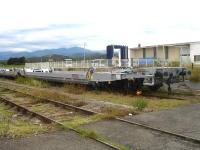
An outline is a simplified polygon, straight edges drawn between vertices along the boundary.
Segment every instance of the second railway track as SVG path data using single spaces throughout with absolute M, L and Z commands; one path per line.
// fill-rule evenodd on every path
M 194 95 L 192 93 L 192 95 L 176 96 L 172 94 L 173 95 L 154 95 L 149 93 L 149 91 L 146 91 L 143 95 L 143 97 L 147 98 L 151 98 L 166 99 L 170 99 L 181 100 L 185 100 L 187 98 L 191 98 L 192 96 L 196 96 Z M 16 84 L 14 83 L 4 81 L 0 81 L 1 85 L 0 83 L 0 87 L 9 87 L 10 89 L 9 85 L 12 86 L 16 86 Z M 17 87 L 23 88 L 27 88 L 29 86 L 23 85 L 19 85 L 18 83 Z M 200 91 L 196 90 L 197 91 L 192 91 L 195 93 L 199 93 Z M 70 96 L 73 96 L 73 94 L 70 94 Z M 12 89 L 14 89 L 13 87 Z M 31 87 L 30 89 L 32 89 Z M 199 95 L 195 95 L 197 96 Z

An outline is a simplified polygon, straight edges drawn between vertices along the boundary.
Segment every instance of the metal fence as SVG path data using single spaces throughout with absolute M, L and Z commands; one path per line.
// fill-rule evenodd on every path
M 120 67 L 158 67 L 169 66 L 170 63 L 168 61 L 159 59 L 129 59 L 131 60 L 126 59 L 120 60 L 122 61 L 117 60 L 99 59 L 95 59 L 97 60 L 93 60 L 71 61 L 73 60 L 54 62 L 47 62 L 31 63 L 27 63 L 25 64 L 25 68 L 91 68 L 89 67 L 101 68 Z

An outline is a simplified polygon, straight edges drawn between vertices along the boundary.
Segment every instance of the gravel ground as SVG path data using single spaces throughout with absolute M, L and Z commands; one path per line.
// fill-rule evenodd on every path
M 134 121 L 140 123 L 167 130 L 175 133 L 179 133 L 195 138 L 200 139 L 200 104 L 193 104 L 191 105 L 178 107 L 173 109 L 163 111 L 141 114 L 142 115 L 128 116 L 124 118 L 128 120 L 130 121 Z
M 50 91 L 55 91 L 55 92 L 68 97 L 68 96 L 75 99 L 85 102 L 86 102 L 86 105 L 82 106 L 81 108 L 87 109 L 93 111 L 97 112 L 101 112 L 102 110 L 103 109 L 112 107 L 113 108 L 129 109 L 133 109 L 133 107 L 125 105 L 113 103 L 111 102 L 101 101 L 93 99 L 85 99 L 84 96 L 82 96 L 74 94 L 67 93 L 60 90 L 60 88 L 55 87 L 51 87 Z M 40 90 L 45 92 L 48 89 L 36 88 L 38 87 L 33 87 L 26 85 L 19 84 L 9 81 L 0 81 L 0 82 L 7 83 L 8 83 L 15 86 L 15 85 L 21 87 L 26 87 L 34 90 L 38 89 L 36 90 L 40 89 Z
M 189 94 L 194 93 L 192 94 L 199 95 L 200 93 L 200 82 L 193 82 L 186 80 L 187 81 L 183 82 L 171 84 L 172 91 L 175 92 Z M 168 86 L 164 84 L 163 88 L 162 86 L 161 89 L 166 91 L 168 90 Z
M 200 82 L 197 82 L 185 81 L 186 84 L 193 89 L 200 90 Z
M 110 150 L 112 149 L 102 144 L 91 139 L 86 138 L 82 137 L 76 133 L 72 132 L 73 131 L 65 132 L 60 132 L 62 131 L 58 132 L 46 134 L 18 139 L 1 139 L 0 142 L 0 150 Z
M 162 134 L 158 132 L 149 130 L 144 128 L 122 122 L 115 120 L 110 120 L 106 121 L 102 121 L 83 126 L 85 128 L 89 128 L 95 131 L 99 134 L 110 139 L 112 141 L 116 143 L 119 143 L 128 147 L 131 149 L 150 150 L 200 150 L 200 145 L 185 141 L 166 134 Z

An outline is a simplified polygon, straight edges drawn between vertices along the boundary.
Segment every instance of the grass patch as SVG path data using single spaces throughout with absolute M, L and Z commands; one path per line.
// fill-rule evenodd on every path
M 199 82 L 200 80 L 200 68 L 196 67 L 198 68 L 194 68 L 191 70 L 192 74 L 190 78 L 191 81 L 195 82 Z
M 187 105 L 193 103 L 192 100 L 178 100 L 170 99 L 172 100 L 168 99 L 170 100 L 166 99 L 162 99 L 164 100 L 150 100 L 147 107 L 149 109 L 155 111 L 166 110 L 164 109 L 174 108 L 180 106 Z
M 126 105 L 131 106 L 138 100 L 138 97 L 136 96 L 127 95 L 123 95 L 119 93 L 111 93 L 103 91 L 100 91 L 99 94 L 95 94 L 93 91 L 89 91 L 85 93 L 84 96 L 87 99 L 94 99 L 96 100 L 109 102 Z M 188 104 L 193 103 L 192 99 L 188 98 L 188 100 L 184 100 L 168 99 L 151 98 L 144 97 L 140 97 L 140 99 L 142 99 L 148 102 L 148 106 L 146 108 L 151 110 L 154 111 L 162 110 L 163 109 L 167 109 L 179 106 Z
M 77 131 L 84 137 L 93 138 L 91 139 L 96 139 L 109 144 L 120 149 L 121 150 L 129 150 L 129 148 L 123 145 L 114 143 L 112 142 L 108 139 L 100 135 L 93 130 L 90 129 L 76 128 L 76 132 Z
M 72 126 L 71 127 L 68 123 L 68 125 L 65 125 L 64 128 L 66 130 L 72 129 L 75 130 L 84 137 L 90 138 L 102 141 L 102 142 L 109 143 L 109 144 L 115 146 L 113 147 L 117 147 L 121 150 L 129 150 L 129 148 L 119 144 L 114 143 L 107 139 L 103 137 L 97 133 L 93 130 L 84 128 L 81 128 L 77 126 L 76 127 Z
M 64 87 L 64 91 L 68 93 L 77 94 L 83 94 L 90 89 L 84 85 L 69 84 L 65 84 Z
M 71 97 L 64 94 L 60 94 L 58 91 L 65 92 L 79 96 L 87 100 L 96 100 L 109 102 L 118 104 L 122 104 L 127 105 L 132 107 L 136 100 L 137 102 L 138 97 L 129 95 L 124 95 L 120 93 L 116 92 L 93 90 L 89 89 L 86 87 L 75 85 L 66 84 L 64 87 L 53 87 L 53 90 L 46 89 L 42 90 L 38 90 L 36 89 L 27 91 L 32 94 L 42 98 L 48 98 L 63 102 L 68 104 L 80 106 L 84 105 L 83 101 L 72 98 Z M 147 110 L 154 111 L 160 110 L 167 109 L 183 105 L 186 105 L 194 102 L 189 96 L 188 99 L 182 100 L 170 99 L 170 97 L 178 96 L 182 96 L 183 98 L 183 95 L 167 95 L 167 92 L 164 93 L 159 91 L 160 92 L 152 93 L 152 96 L 158 95 L 166 95 L 166 98 L 162 99 L 161 99 L 154 97 L 145 97 L 141 96 L 140 98 L 143 99 L 148 102 L 148 106 L 146 106 Z M 108 118 L 112 118 L 113 115 L 110 115 L 107 113 Z M 49 85 L 49 88 L 51 88 L 51 85 Z M 197 102 L 199 101 L 195 101 L 195 103 Z M 184 97 L 185 99 L 185 94 Z
M 133 106 L 135 107 L 140 111 L 141 111 L 148 106 L 148 104 L 147 100 L 142 99 L 138 99 L 134 101 Z
M 32 86 L 36 87 L 45 88 L 49 87 L 49 84 L 47 82 L 34 79 L 27 77 L 17 77 L 16 82 L 16 83 L 29 85 Z
M 4 65 L 0 65 L 0 67 L 6 68 L 10 68 L 8 69 L 13 68 L 24 68 L 26 66 L 24 65 L 10 65 L 2 64 Z
M 117 117 L 121 117 L 129 114 L 130 113 L 135 114 L 136 113 L 135 110 L 131 109 L 126 108 L 128 109 L 122 109 L 110 107 L 107 108 L 103 109 L 102 112 L 102 119 L 109 119 L 107 120 L 112 119 L 113 119 Z
M 21 97 L 26 97 L 28 96 L 22 93 L 16 93 L 18 92 L 14 93 L 14 95 L 16 98 Z
M 75 85 L 67 84 L 63 86 L 65 87 L 59 87 L 54 90 L 36 90 L 28 91 L 32 94 L 42 98 L 49 98 L 63 102 L 68 104 L 80 106 L 85 105 L 82 101 L 75 99 L 63 94 L 58 93 L 57 90 L 62 91 L 73 94 L 78 95 L 81 97 L 84 97 L 84 99 L 92 99 L 96 100 L 103 101 L 120 104 L 124 104 L 132 107 L 136 100 L 137 102 L 138 97 L 129 95 L 124 95 L 120 93 L 114 92 L 95 90 L 91 90 L 86 87 Z M 171 108 L 192 103 L 193 103 L 190 99 L 186 100 L 179 100 L 167 98 L 168 99 L 150 98 L 144 97 L 140 97 L 140 99 L 142 99 L 148 102 L 148 106 L 145 107 L 149 110 L 154 111 Z M 115 116 L 112 114 L 120 114 L 119 112 L 111 110 L 103 110 L 109 112 L 104 115 L 108 117 L 106 118 L 114 118 L 111 116 Z M 157 93 L 158 95 L 162 93 L 158 92 L 157 92 L 152 94 L 153 95 Z M 166 97 L 168 96 L 166 91 Z M 52 86 L 48 85 L 50 86 L 49 88 Z M 122 114 L 124 113 L 123 111 Z
M 0 104 L 0 118 L 9 118 L 13 116 L 11 115 L 15 114 L 11 111 L 7 110 L 3 104 Z
M 86 103 L 79 101 L 76 99 L 74 99 L 66 95 L 58 93 L 58 92 L 51 90 L 33 90 L 32 89 L 31 94 L 36 96 L 40 98 L 43 98 L 55 100 L 68 104 L 71 104 L 77 106 L 82 106 L 86 104 Z
M 43 126 L 36 125 L 32 123 L 30 123 L 26 121 L 18 120 L 14 120 L 16 121 L 12 121 L 9 123 L 9 127 L 8 136 L 13 137 L 24 137 L 22 136 L 33 134 L 44 133 L 48 131 L 48 128 Z
M 6 137 L 8 134 L 9 128 L 9 124 L 8 120 L 4 119 L 6 118 L 1 118 L 0 121 L 0 137 Z
M 71 120 L 70 121 L 62 122 L 65 126 L 73 128 L 76 128 L 80 126 L 81 125 L 88 124 L 92 122 L 98 121 L 102 119 L 102 115 L 98 115 L 100 114 L 96 115 L 93 115 L 88 117 L 84 117 L 76 116 Z
M 96 133 L 95 131 L 88 129 L 84 129 L 78 128 L 76 129 L 82 136 L 91 138 L 95 139 L 99 139 L 100 138 Z
M 75 130 L 81 134 L 82 136 L 91 138 L 95 139 L 99 139 L 99 137 L 94 131 L 87 129 L 80 128 L 80 126 L 86 124 L 90 123 L 94 121 L 96 121 L 100 119 L 99 115 L 92 115 L 94 116 L 84 117 L 86 118 L 80 117 L 74 117 L 73 120 L 64 122 L 62 122 L 64 125 L 64 129 L 67 130 L 71 129 Z
M 81 125 L 87 124 L 92 122 L 102 120 L 100 119 L 104 118 L 104 115 L 98 115 L 100 114 L 96 115 L 95 115 L 84 118 L 80 117 L 75 117 L 72 121 L 68 122 L 64 123 L 66 122 L 62 123 L 64 124 L 64 129 L 66 130 L 73 129 L 80 133 L 83 137 L 86 137 L 99 140 L 110 144 L 114 146 L 119 148 L 121 150 L 129 150 L 129 148 L 125 147 L 125 146 L 113 143 L 109 140 L 101 136 L 93 130 L 84 128 L 80 128 Z
M 12 118 L 12 117 L 15 113 L 13 111 L 6 109 L 6 107 L 2 104 L 0 104 L 0 137 L 9 137 L 14 138 L 19 137 L 23 137 L 27 135 L 33 134 L 44 133 L 48 131 L 51 127 L 40 125 L 37 124 L 37 125 L 25 120 L 20 119 L 19 117 L 15 118 Z
M 46 110 L 49 110 L 50 112 L 49 108 L 53 107 L 51 105 L 47 103 L 48 104 L 43 104 L 37 103 L 39 104 L 33 105 L 32 106 L 30 109 L 33 111 L 38 112 Z M 52 109 L 51 110 L 52 112 Z

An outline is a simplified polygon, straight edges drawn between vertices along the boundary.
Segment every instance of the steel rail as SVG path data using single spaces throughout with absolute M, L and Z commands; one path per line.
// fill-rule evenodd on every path
M 0 96 L 0 101 L 4 102 L 6 105 L 10 105 L 12 107 L 17 107 L 17 111 L 21 112 L 21 110 L 24 114 L 28 114 L 34 117 L 36 117 L 41 120 L 45 122 L 46 123 L 54 123 L 58 125 L 64 129 L 65 127 L 65 125 L 60 122 L 57 121 L 43 115 L 36 112 L 32 111 L 29 109 L 21 105 L 15 103 L 15 102 L 8 100 L 10 99 L 4 98 Z M 91 137 L 87 137 L 89 138 L 96 141 L 109 147 L 116 150 L 120 150 L 120 148 L 111 144 L 100 139 L 93 138 Z M 77 130 L 73 128 L 69 128 L 68 126 L 68 129 L 73 131 L 79 134 L 81 133 Z
M 191 142 L 200 144 L 200 139 L 196 139 L 188 136 L 186 136 L 182 134 L 175 133 L 165 130 L 157 128 L 142 124 L 137 122 L 126 120 L 122 118 L 116 117 L 115 119 L 119 121 L 134 125 L 142 127 L 150 130 L 155 131 L 166 134 L 182 139 L 182 140 L 191 141 Z M 22 91 L 19 91 L 11 89 L 11 91 L 13 91 L 28 95 L 29 95 L 29 94 L 21 92 Z M 87 110 L 88 111 L 90 112 L 88 113 L 95 114 L 100 114 L 98 113 L 93 111 Z M 48 102 L 52 102 L 53 101 L 54 104 L 54 101 L 56 105 L 57 101 L 56 101 L 51 100 Z M 4 87 L 0 86 L 2 88 L 10 90 L 9 88 Z M 33 96 L 36 98 L 39 98 L 35 96 Z M 79 107 L 76 107 L 76 109 L 78 108 L 79 110 Z M 63 103 L 60 104 L 63 105 Z M 71 104 L 70 107 L 72 106 Z M 32 96 L 31 94 L 30 96 Z M 58 103 L 60 103 L 59 101 Z M 74 105 L 73 107 L 75 107 Z M 85 109 L 84 110 L 85 112 Z
M 115 118 L 116 120 L 130 124 L 142 127 L 150 130 L 155 131 L 166 134 L 182 139 L 187 141 L 191 141 L 191 142 L 200 144 L 200 139 L 198 139 L 188 136 L 182 134 L 174 133 L 173 132 L 162 129 L 161 129 L 147 125 L 132 121 L 126 120 L 127 119 L 117 118 L 119 117 Z
M 8 87 L 2 86 L 0 84 L 0 87 L 11 91 L 17 92 L 22 94 L 27 95 L 31 97 L 36 98 L 42 101 L 43 102 L 47 102 L 48 104 L 48 102 L 53 104 L 57 106 L 58 106 L 72 110 L 79 111 L 77 112 L 82 112 L 82 113 L 90 115 L 97 114 L 96 112 L 89 110 L 78 107 L 68 104 L 57 101 L 47 98 L 42 98 L 28 93 L 24 92 Z
M 176 97 L 172 96 L 160 96 L 149 94 L 146 94 L 142 95 L 142 97 L 149 98 L 153 98 L 164 99 L 168 99 L 181 100 L 185 100 L 185 98 Z

